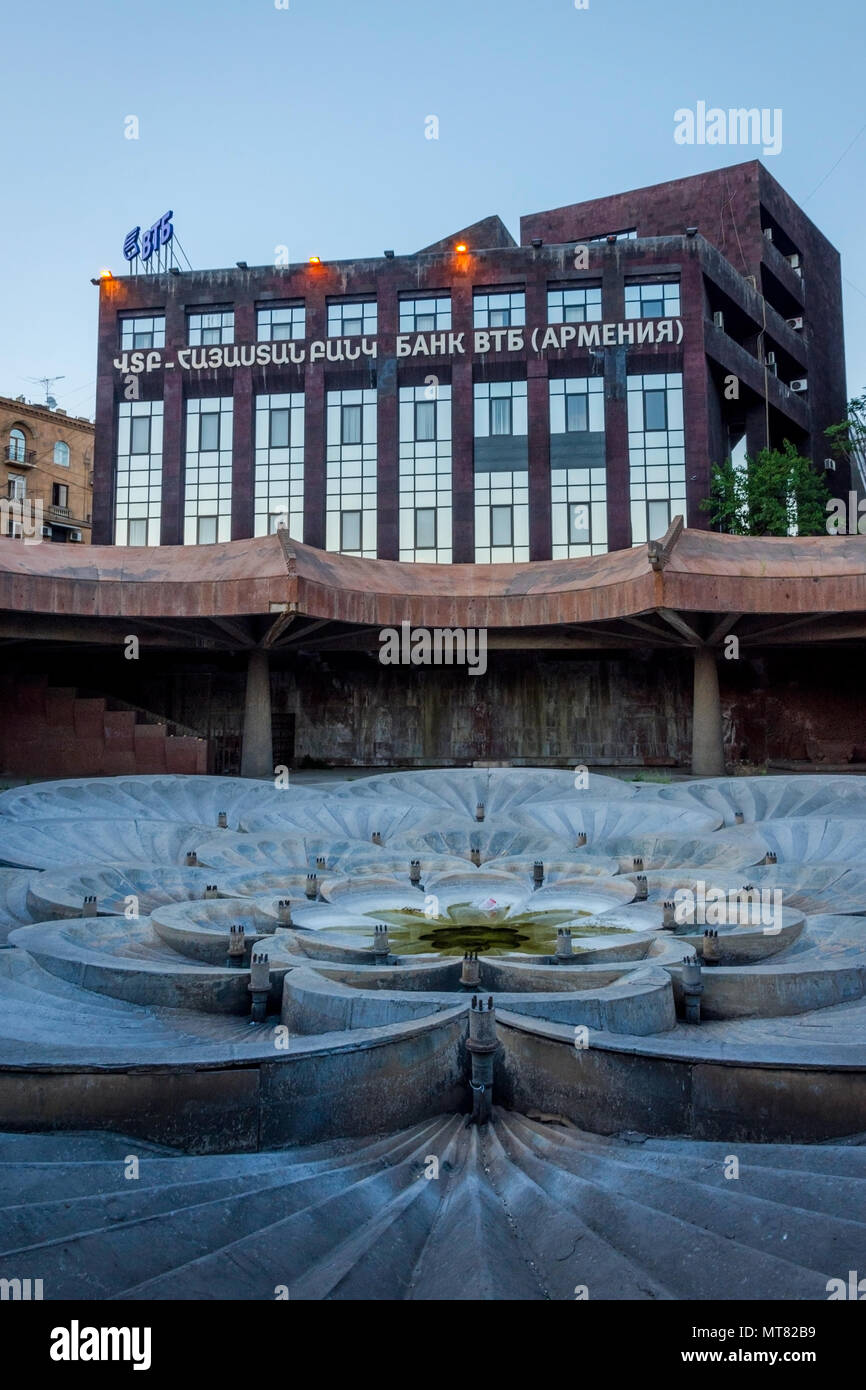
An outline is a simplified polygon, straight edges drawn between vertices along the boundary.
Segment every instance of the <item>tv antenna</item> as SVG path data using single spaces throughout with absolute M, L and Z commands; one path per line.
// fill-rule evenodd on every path
M 34 378 L 27 379 L 36 383 L 40 383 L 44 386 L 46 397 L 46 406 L 51 409 L 56 408 L 57 403 L 52 393 L 54 384 L 58 380 L 65 379 L 65 375 L 61 374 L 52 377 Z

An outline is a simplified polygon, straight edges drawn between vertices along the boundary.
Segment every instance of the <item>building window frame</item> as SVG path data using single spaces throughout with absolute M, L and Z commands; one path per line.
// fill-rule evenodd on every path
M 184 545 L 212 542 L 199 542 L 199 520 L 217 516 L 216 541 L 227 541 L 231 539 L 233 447 L 233 396 L 216 396 L 212 397 L 188 397 L 185 404 L 186 420 L 184 466 Z
M 304 339 L 306 334 L 306 308 L 303 300 L 289 300 L 269 303 L 257 306 L 257 342 L 266 342 L 294 340 Z
M 426 506 L 414 508 L 414 541 L 416 550 L 435 551 L 438 547 L 438 515 L 436 506 Z M 428 525 L 432 527 L 432 539 L 425 538 L 421 533 L 421 528 Z
M 602 320 L 602 289 L 600 284 L 568 284 L 548 287 L 547 296 L 548 324 L 559 324 L 587 322 L 597 322 Z
M 273 534 L 281 520 L 293 539 L 303 541 L 305 472 L 304 466 L 305 400 L 301 391 L 257 395 L 255 403 L 255 471 L 254 534 L 258 536 Z M 279 422 L 275 429 L 275 417 Z
M 654 318 L 678 318 L 681 312 L 681 293 L 679 280 L 666 279 L 657 280 L 646 280 L 627 282 L 624 289 L 625 299 L 625 320 L 644 320 Z
M 10 428 L 7 452 L 8 461 L 14 463 L 22 463 L 27 461 L 27 439 L 23 430 L 17 426 Z
M 327 337 L 334 338 L 369 336 L 376 336 L 378 329 L 378 309 L 377 300 L 368 296 L 360 296 L 329 301 L 327 307 Z M 357 313 L 346 313 L 346 310 L 357 310 Z
M 188 311 L 187 317 L 188 341 L 189 346 L 206 346 L 234 344 L 234 310 L 230 308 L 203 308 L 199 307 Z
M 526 320 L 525 300 L 526 300 L 525 288 L 503 289 L 477 289 L 473 296 L 473 320 L 475 329 L 491 329 L 525 326 Z
M 340 550 L 344 553 L 359 553 L 362 548 L 363 514 L 361 509 L 348 509 L 340 511 Z M 351 530 L 351 535 L 347 533 Z
M 450 292 L 440 291 L 424 296 L 401 297 L 399 301 L 399 330 L 400 334 L 450 331 L 452 326 L 452 304 Z M 432 319 L 432 323 L 418 321 Z
M 139 313 L 120 315 L 120 333 L 121 351 L 140 350 L 160 350 L 165 348 L 165 314 L 160 312 Z

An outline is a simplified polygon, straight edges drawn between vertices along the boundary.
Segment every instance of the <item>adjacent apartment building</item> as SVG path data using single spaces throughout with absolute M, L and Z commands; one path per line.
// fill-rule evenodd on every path
M 27 402 L 23 396 L 14 399 L 0 396 L 0 439 L 2 443 L 0 493 L 2 528 L 5 535 L 19 535 L 31 542 L 41 540 L 65 543 L 90 543 L 92 527 L 94 423 L 82 417 L 69 417 L 64 410 Z
M 100 294 L 94 541 L 124 545 L 204 544 L 265 534 L 285 525 L 292 537 L 326 550 L 402 561 L 491 563 L 589 556 L 659 538 L 677 513 L 691 526 L 705 527 L 711 464 L 791 441 L 821 469 L 828 453 L 823 431 L 845 416 L 840 260 L 834 248 L 759 162 L 752 162 L 523 217 L 518 245 L 498 216 L 486 218 L 413 254 L 271 266 L 102 278 Z M 833 489 L 848 488 L 840 464 Z

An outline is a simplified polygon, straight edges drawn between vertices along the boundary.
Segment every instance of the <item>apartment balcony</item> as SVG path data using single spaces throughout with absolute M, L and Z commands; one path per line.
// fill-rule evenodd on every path
M 36 450 L 24 450 L 14 444 L 6 444 L 4 452 L 4 458 L 6 462 L 18 466 L 31 467 L 35 465 L 36 461 Z
M 68 507 L 51 504 L 47 507 L 47 515 L 50 520 L 61 522 L 68 522 L 71 517 L 71 511 Z

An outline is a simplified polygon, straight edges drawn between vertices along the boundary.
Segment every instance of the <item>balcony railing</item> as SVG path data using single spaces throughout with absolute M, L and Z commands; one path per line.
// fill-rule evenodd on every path
M 71 517 L 71 512 L 69 507 L 50 504 L 47 509 L 49 517 L 58 520 L 67 520 Z
M 7 444 L 5 447 L 5 461 L 16 465 L 30 467 L 34 465 L 36 461 L 36 450 L 26 450 L 15 444 Z

